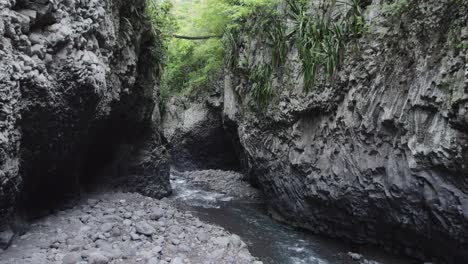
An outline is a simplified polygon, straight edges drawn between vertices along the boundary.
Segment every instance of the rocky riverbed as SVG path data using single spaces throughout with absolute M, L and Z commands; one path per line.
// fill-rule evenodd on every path
M 191 214 L 180 211 L 169 204 L 167 199 L 159 200 L 132 193 L 117 192 L 97 195 L 69 209 L 59 211 L 51 215 L 32 223 L 27 233 L 17 238 L 9 249 L 0 253 L 0 264 L 41 264 L 45 263 L 70 264 L 139 263 L 145 264 L 184 263 L 261 263 L 252 257 L 243 241 L 236 234 L 231 234 L 222 228 L 202 222 Z
M 411 261 L 386 254 L 380 250 L 360 247 L 326 239 L 282 225 L 268 216 L 261 193 L 242 180 L 243 174 L 233 171 L 211 170 L 180 172 L 172 171 L 171 176 L 173 195 L 159 200 L 134 193 L 125 193 L 121 191 L 110 192 L 105 186 L 81 202 L 67 208 L 58 209 L 46 216 L 30 223 L 29 228 L 25 234 L 15 239 L 11 247 L 5 251 L 0 251 L 0 264 L 108 264 L 174 264 L 224 264 L 307 264 L 311 263 L 326 264 L 336 263 L 345 264 L 411 264 Z
M 171 172 L 171 181 L 173 189 L 173 194 L 169 201 L 177 207 L 192 214 L 209 223 L 221 226 L 230 232 L 239 235 L 246 244 L 251 254 L 258 258 L 266 264 L 414 264 L 411 260 L 384 253 L 381 249 L 346 243 L 317 236 L 302 230 L 297 230 L 273 220 L 268 213 L 266 204 L 259 190 L 251 187 L 247 182 L 243 181 L 243 175 L 233 171 L 208 170 L 201 171 Z
M 188 182 L 193 186 L 198 187 L 198 191 L 202 191 L 204 189 L 224 195 L 226 195 L 227 199 L 245 200 L 247 199 L 253 202 L 261 200 L 261 195 L 259 190 L 254 188 L 249 184 L 243 180 L 243 174 L 235 171 L 215 170 L 203 170 L 179 172 L 172 169 L 171 174 L 171 179 L 173 182 L 182 179 Z

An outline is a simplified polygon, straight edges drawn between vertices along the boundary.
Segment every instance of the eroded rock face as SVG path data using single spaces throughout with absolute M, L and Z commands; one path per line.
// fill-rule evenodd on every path
M 295 50 L 289 54 L 284 79 L 273 82 L 278 95 L 264 112 L 257 110 L 248 92 L 251 86 L 247 76 L 237 73 L 226 77 L 224 106 L 225 122 L 235 123 L 247 162 L 251 179 L 256 181 L 266 197 L 275 216 L 292 224 L 320 233 L 336 237 L 345 237 L 355 241 L 376 243 L 422 259 L 435 259 L 437 263 L 465 263 L 468 258 L 468 208 L 468 51 L 459 44 L 468 42 L 468 6 L 467 2 L 439 1 L 410 1 L 399 17 L 385 15 L 380 1 L 375 1 L 365 10 L 369 32 L 358 40 L 358 51 L 350 44 L 334 84 L 319 82 L 309 94 L 302 93 L 302 82 L 297 79 L 298 58 Z M 260 46 L 265 42 L 245 33 L 241 38 L 242 48 L 240 61 L 258 62 L 264 51 Z
M 239 163 L 232 139 L 225 131 L 222 118 L 222 100 L 219 93 L 208 96 L 197 96 L 197 98 L 173 97 L 166 103 L 165 110 L 162 123 L 164 135 L 168 141 L 171 147 L 172 166 L 180 171 L 200 169 L 228 169 L 235 170 L 239 169 Z
M 58 1 L 0 0 L 0 84 L 1 109 L 0 142 L 0 216 L 6 216 L 17 196 L 20 184 L 22 191 L 22 202 L 28 202 L 75 190 L 85 181 L 98 175 L 106 164 L 119 164 L 116 169 L 126 182 L 139 182 L 130 187 L 155 196 L 162 196 L 169 193 L 168 171 L 158 131 L 159 113 L 157 107 L 157 59 L 151 51 L 154 41 L 148 21 L 143 17 L 146 1 L 117 1 L 76 0 Z M 137 179 L 130 175 L 139 175 Z

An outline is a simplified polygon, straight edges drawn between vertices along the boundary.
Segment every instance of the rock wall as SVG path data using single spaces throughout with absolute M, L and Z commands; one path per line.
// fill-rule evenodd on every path
M 14 204 L 34 206 L 34 203 L 56 198 L 79 189 L 111 164 L 114 172 L 128 188 L 157 197 L 167 195 L 170 191 L 167 164 L 159 133 L 158 87 L 157 58 L 153 51 L 154 35 L 148 20 L 145 16 L 145 1 L 97 0 L 38 1 L 22 0 L 0 0 L 0 162 L 0 221 L 10 213 Z
M 162 123 L 164 135 L 170 146 L 170 152 L 173 167 L 180 171 L 204 169 L 219 169 L 238 170 L 240 166 L 238 158 L 231 136 L 225 132 L 222 117 L 222 98 L 221 93 L 217 92 L 210 94 L 206 91 L 201 94 L 188 97 L 179 96 L 171 97 L 165 105 Z
M 253 66 L 268 56 L 268 41 L 247 30 L 240 35 L 240 54 L 238 70 L 226 76 L 224 96 L 224 120 L 236 129 L 242 146 L 251 180 L 256 182 L 267 198 L 273 215 L 279 219 L 314 232 L 365 243 L 372 243 L 425 260 L 433 260 L 437 263 L 464 263 L 468 261 L 468 125 L 468 57 L 467 53 L 468 33 L 468 2 L 443 0 L 407 1 L 408 5 L 391 15 L 383 8 L 400 1 L 374 1 L 365 8 L 366 34 L 349 44 L 334 81 L 318 81 L 309 93 L 304 93 L 297 50 L 290 48 L 283 74 L 274 78 L 273 85 L 276 94 L 265 110 L 261 111 L 251 97 L 252 84 L 245 68 Z

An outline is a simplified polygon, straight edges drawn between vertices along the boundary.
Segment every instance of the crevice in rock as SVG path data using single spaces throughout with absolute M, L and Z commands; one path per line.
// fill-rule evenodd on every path
M 259 188 L 258 180 L 253 171 L 248 165 L 248 157 L 245 152 L 243 147 L 241 144 L 238 132 L 238 124 L 227 118 L 223 120 L 223 124 L 224 130 L 226 134 L 230 139 L 234 150 L 236 155 L 239 162 L 239 168 L 242 172 L 244 176 L 244 180 L 248 181 L 254 188 Z
M 242 167 L 242 162 L 239 158 L 239 152 L 240 148 L 235 144 L 236 140 L 232 138 L 234 136 L 224 129 L 220 108 L 207 103 L 189 102 L 174 98 L 164 115 L 163 127 L 170 149 L 171 158 L 173 167 L 180 171 L 212 169 L 220 169 L 225 170 L 240 171 Z
M 116 132 L 111 128 L 115 127 L 116 123 L 112 121 L 107 121 L 105 126 L 99 124 L 94 133 L 90 136 L 91 140 L 90 140 L 86 151 L 84 154 L 85 158 L 81 169 L 80 178 L 80 184 L 84 189 L 86 191 L 90 191 L 95 185 L 99 184 L 101 176 L 103 175 L 103 170 L 110 166 L 113 161 L 116 157 L 116 153 L 121 139 L 121 134 Z
M 236 149 L 230 136 L 223 130 L 221 126 L 219 126 L 201 134 L 189 133 L 186 138 L 181 138 L 177 145 L 172 145 L 171 150 L 171 155 L 173 159 L 173 164 L 179 169 L 184 170 L 207 169 L 221 169 L 238 171 L 241 170 L 241 164 L 238 157 Z

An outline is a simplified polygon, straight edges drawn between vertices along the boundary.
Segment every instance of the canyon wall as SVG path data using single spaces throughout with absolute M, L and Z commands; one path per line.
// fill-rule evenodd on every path
M 270 52 L 267 39 L 262 39 L 260 34 L 244 28 L 239 38 L 240 55 L 235 69 L 225 77 L 224 104 L 224 121 L 230 131 L 237 134 L 242 148 L 248 176 L 265 194 L 273 216 L 290 224 L 319 233 L 365 243 L 372 243 L 422 259 L 433 260 L 437 263 L 464 263 L 468 261 L 468 145 L 468 2 L 446 0 L 412 1 L 387 1 L 373 0 L 364 7 L 365 31 L 362 36 L 348 43 L 340 65 L 332 81 L 320 76 L 310 92 L 305 93 L 298 51 L 290 45 L 286 63 L 281 73 L 273 77 L 272 85 L 275 95 L 264 110 L 252 97 L 253 84 L 248 73 L 256 65 L 269 62 Z
M 226 133 L 223 125 L 222 114 L 222 97 L 220 91 L 212 91 L 208 90 L 193 96 L 172 96 L 165 104 L 162 119 L 162 127 L 164 135 L 167 140 L 170 147 L 171 166 L 177 170 L 181 171 L 207 169 L 239 170 L 240 166 L 238 156 L 230 135 Z M 223 85 L 217 85 L 218 90 Z
M 0 191 L 0 222 L 10 214 L 15 204 L 19 207 L 34 207 L 49 199 L 56 200 L 70 193 L 82 192 L 88 183 L 93 182 L 97 176 L 110 171 L 116 178 L 112 181 L 128 189 L 156 197 L 161 197 L 170 194 L 170 188 L 165 150 L 160 144 L 158 98 L 158 58 L 154 50 L 155 36 L 145 12 L 145 1 L 105 0 L 71 0 L 61 1 L 39 0 L 0 0 Z

